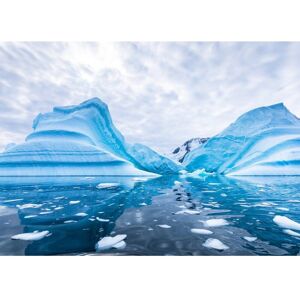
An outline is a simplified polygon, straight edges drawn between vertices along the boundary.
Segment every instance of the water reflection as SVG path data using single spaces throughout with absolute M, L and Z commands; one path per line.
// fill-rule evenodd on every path
M 102 177 L 0 178 L 0 255 L 16 254 L 37 255 L 94 253 L 96 242 L 106 235 L 127 234 L 125 249 L 110 249 L 102 252 L 108 254 L 139 255 L 283 255 L 287 254 L 294 255 L 299 254 L 299 238 L 285 233 L 272 219 L 277 215 L 285 216 L 299 223 L 300 201 L 299 177 L 248 177 L 234 178 L 211 176 L 195 178 L 170 176 L 146 180 L 128 177 Z M 51 232 L 48 236 L 36 241 L 19 241 L 11 240 L 11 236 L 24 232 L 45 231 Z M 217 239 L 229 249 L 219 250 L 206 246 L 214 243 Z M 115 183 L 104 188 L 96 188 L 99 183 Z M 207 244 L 208 238 L 215 241 Z

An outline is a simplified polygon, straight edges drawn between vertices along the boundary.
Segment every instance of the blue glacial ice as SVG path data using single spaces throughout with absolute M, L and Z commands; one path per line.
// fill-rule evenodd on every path
M 180 165 L 141 144 L 132 145 L 126 142 L 123 136 L 115 127 L 112 121 L 107 105 L 98 98 L 94 98 L 75 106 L 55 107 L 52 112 L 38 115 L 33 122 L 33 132 L 27 136 L 26 141 L 22 144 L 8 146 L 0 156 L 0 175 L 11 176 L 29 176 L 74 175 L 92 175 L 139 176 L 155 176 L 159 174 L 175 173 L 182 169 Z
M 270 106 L 257 108 L 246 113 L 241 116 L 227 128 L 219 134 L 210 139 L 203 145 L 195 149 L 188 154 L 183 163 L 187 170 L 191 172 L 201 169 L 211 172 L 228 175 L 300 175 L 300 120 L 295 116 L 281 103 Z

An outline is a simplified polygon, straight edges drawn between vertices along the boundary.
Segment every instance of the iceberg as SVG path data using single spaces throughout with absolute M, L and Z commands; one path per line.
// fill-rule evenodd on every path
M 49 176 L 64 175 L 121 176 L 156 176 L 160 174 L 176 173 L 182 169 L 180 165 L 154 151 L 146 146 L 139 144 L 132 145 L 126 142 L 123 136 L 114 126 L 107 105 L 98 98 L 93 98 L 78 105 L 59 107 L 54 107 L 52 112 L 38 115 L 33 122 L 33 132 L 27 136 L 25 142 L 19 145 L 10 145 L 0 156 L 0 176 Z
M 188 153 L 183 163 L 187 170 L 190 172 L 204 168 L 206 172 L 215 172 L 219 174 L 240 176 L 267 175 L 300 175 L 300 120 L 295 116 L 281 103 L 270 106 L 257 108 L 246 113 L 239 117 L 236 121 L 223 131 L 209 140 L 201 146 Z

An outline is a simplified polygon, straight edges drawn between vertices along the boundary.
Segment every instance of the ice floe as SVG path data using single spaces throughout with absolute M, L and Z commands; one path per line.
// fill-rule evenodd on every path
M 162 224 L 160 225 L 156 225 L 159 226 L 161 228 L 163 228 L 168 229 L 172 227 L 166 224 Z
M 99 241 L 96 243 L 95 247 L 96 251 L 100 251 L 109 249 L 115 247 L 115 246 L 120 247 L 121 244 L 119 243 L 122 242 L 125 238 L 126 240 L 127 235 L 125 234 L 121 234 L 113 237 L 109 236 L 103 238 Z
M 205 235 L 209 235 L 214 233 L 213 232 L 209 230 L 206 229 L 192 228 L 191 231 L 193 233 Z
M 49 234 L 49 231 L 40 231 L 42 232 L 34 231 L 36 232 L 24 233 L 15 235 L 11 237 L 11 239 L 16 240 L 33 241 L 41 240 Z
M 204 221 L 200 221 L 205 225 L 203 226 L 210 227 L 215 227 L 224 226 L 230 224 L 224 219 L 211 219 Z
M 218 250 L 225 250 L 229 249 L 229 247 L 220 241 L 220 240 L 212 238 L 207 239 L 203 245 L 204 247 Z
M 118 183 L 101 183 L 97 185 L 96 188 L 99 189 L 106 189 L 115 188 L 121 185 Z
M 257 237 L 244 236 L 243 238 L 247 241 L 249 242 L 253 242 L 253 241 L 257 240 Z
M 84 217 L 88 215 L 87 213 L 81 212 L 80 213 L 76 213 L 75 216 Z
M 281 216 L 278 215 L 274 217 L 273 220 L 279 227 L 295 230 L 300 230 L 300 224 L 288 218 L 289 217 Z
M 283 232 L 289 235 L 297 237 L 300 237 L 300 234 L 299 233 L 289 229 L 284 229 Z
M 80 203 L 80 200 L 72 200 L 74 201 L 69 201 L 69 204 L 72 205 Z

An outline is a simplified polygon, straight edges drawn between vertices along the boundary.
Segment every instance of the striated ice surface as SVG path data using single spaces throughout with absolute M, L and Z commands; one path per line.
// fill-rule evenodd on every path
M 180 165 L 145 146 L 138 144 L 131 145 L 127 143 L 122 135 L 114 126 L 107 105 L 98 98 L 93 98 L 75 106 L 55 107 L 52 112 L 38 115 L 33 122 L 33 132 L 27 136 L 26 140 L 23 144 L 9 146 L 0 156 L 0 175 L 12 176 L 61 175 L 86 175 L 149 176 L 159 174 L 175 173 L 182 169 Z
M 190 152 L 186 157 L 184 161 L 184 165 L 190 172 L 204 168 L 208 172 L 216 172 L 220 174 L 233 175 L 300 175 L 300 120 L 295 116 L 281 103 L 270 106 L 258 108 L 245 113 L 221 133 L 210 139 L 204 144 Z

